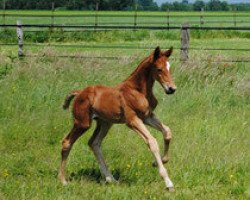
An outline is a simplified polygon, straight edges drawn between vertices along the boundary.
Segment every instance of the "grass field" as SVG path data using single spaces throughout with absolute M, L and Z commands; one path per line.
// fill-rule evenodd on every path
M 25 46 L 25 54 L 47 55 L 40 58 L 24 58 L 20 60 L 16 58 L 17 47 L 11 46 L 0 46 L 0 153 L 1 157 L 0 168 L 0 199 L 6 200 L 19 199 L 108 199 L 188 199 L 250 199 L 249 170 L 249 120 L 250 74 L 249 63 L 216 63 L 203 60 L 249 57 L 249 53 L 244 51 L 190 51 L 190 61 L 183 66 L 179 61 L 179 50 L 175 50 L 171 62 L 173 76 L 178 88 L 177 92 L 172 96 L 166 96 L 159 84 L 155 85 L 155 93 L 159 101 L 156 111 L 159 118 L 172 129 L 173 139 L 170 148 L 171 159 L 166 166 L 176 187 L 175 193 L 170 194 L 165 190 L 163 182 L 158 174 L 158 170 L 151 166 L 153 158 L 145 143 L 133 132 L 123 125 L 114 125 L 103 144 L 104 155 L 113 174 L 119 180 L 119 184 L 106 185 L 102 180 L 96 160 L 88 147 L 87 142 L 94 130 L 94 126 L 76 143 L 69 157 L 67 172 L 70 183 L 67 187 L 63 187 L 57 178 L 60 159 L 61 140 L 70 130 L 72 123 L 71 113 L 61 109 L 64 98 L 71 90 L 83 88 L 89 85 L 101 84 L 114 85 L 122 81 L 133 71 L 140 61 L 151 52 L 155 46 L 159 45 L 166 48 L 170 46 L 179 47 L 179 33 L 146 31 L 126 32 L 110 32 L 90 33 L 75 40 L 73 35 L 69 38 L 57 41 L 52 39 L 43 41 L 45 46 L 48 42 L 55 44 L 66 44 L 103 45 L 103 48 L 63 48 L 36 46 L 37 47 Z M 205 37 L 199 37 L 199 31 L 191 41 L 192 47 L 249 48 L 249 37 L 248 33 L 242 35 L 232 32 L 211 32 L 201 33 Z M 101 57 L 84 59 L 56 58 L 48 56 L 61 54 Z M 161 134 L 151 129 L 151 133 L 156 137 L 162 150 L 163 144 Z M 118 56 L 118 59 L 105 59 L 104 56 Z M 129 44 L 132 48 L 117 48 Z M 28 41 L 33 42 L 31 37 Z M 135 47 L 146 47 L 141 49 Z
M 97 15 L 95 11 L 54 11 L 54 24 L 73 25 L 93 25 L 96 23 L 99 25 L 134 25 L 134 12 L 130 11 L 125 12 L 105 11 L 99 11 Z M 136 21 L 137 25 L 146 26 L 166 26 L 168 21 L 167 15 L 170 15 L 169 20 L 170 26 L 178 26 L 184 23 L 189 23 L 193 25 L 200 25 L 200 12 L 170 12 L 169 14 L 166 12 L 137 12 L 137 17 Z M 204 16 L 202 20 L 204 21 L 203 26 L 235 26 L 234 21 L 236 21 L 236 26 L 250 26 L 250 12 L 204 12 Z M 16 24 L 16 20 L 21 20 L 25 24 L 51 24 L 51 11 L 13 11 L 9 10 L 5 12 L 5 18 L 3 16 L 4 11 L 0 11 L 0 24 L 3 24 L 5 20 L 5 24 Z M 96 15 L 98 16 L 96 19 Z

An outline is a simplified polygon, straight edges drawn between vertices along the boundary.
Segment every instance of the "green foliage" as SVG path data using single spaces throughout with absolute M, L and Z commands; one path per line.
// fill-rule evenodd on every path
M 141 10 L 150 11 L 148 10 L 152 11 L 159 10 L 159 8 L 157 4 L 157 3 L 152 0 L 139 0 L 137 1 L 138 5 L 138 10 Z
M 220 0 L 210 0 L 207 5 L 208 10 L 213 11 L 225 11 L 229 10 L 229 7 L 227 2 L 225 1 L 221 2 Z
M 89 0 L 52 0 L 54 1 L 42 0 L 37 1 L 31 0 L 10 0 L 6 1 L 6 9 L 39 9 L 39 10 L 43 9 L 50 10 L 52 7 L 52 2 L 56 3 L 54 5 L 56 9 L 61 10 L 66 10 L 64 9 L 73 10 L 95 10 L 96 8 L 96 3 L 98 2 L 100 11 L 101 10 L 125 10 L 133 5 L 133 0 L 99 0 L 95 1 Z M 4 0 L 0 0 L 1 5 L 2 5 Z
M 236 4 L 232 6 L 231 6 L 233 10 L 242 11 L 250 11 L 250 4 L 248 3 L 239 3 L 237 4 Z
M 193 5 L 193 10 L 196 11 L 200 11 L 205 8 L 205 4 L 204 1 L 200 0 L 196 0 Z
M 158 31 L 140 30 L 134 31 L 132 35 L 130 31 L 121 31 L 117 30 L 111 31 L 95 31 L 73 32 L 66 32 L 61 29 L 57 29 L 49 30 L 38 32 L 26 32 L 24 35 L 24 46 L 26 46 L 25 43 L 45 43 L 52 42 L 50 43 L 61 42 L 75 42 L 79 41 L 84 42 L 95 42 L 99 43 L 106 42 L 136 41 L 155 40 L 160 40 L 169 39 L 178 40 L 180 36 L 180 31 Z M 225 31 L 195 30 L 191 30 L 191 38 L 196 39 L 206 39 L 219 38 L 223 39 L 228 38 L 243 38 L 250 39 L 250 33 L 242 31 Z M 0 32 L 0 41 L 4 43 L 17 43 L 16 34 L 15 30 L 6 29 L 6 30 Z

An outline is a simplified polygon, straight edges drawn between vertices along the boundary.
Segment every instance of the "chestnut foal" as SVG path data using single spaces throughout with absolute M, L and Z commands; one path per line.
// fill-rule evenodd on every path
M 153 112 L 157 105 L 157 100 L 154 95 L 152 90 L 155 80 L 159 82 L 167 94 L 174 94 L 176 87 L 170 76 L 170 66 L 168 59 L 172 53 L 173 47 L 166 51 L 161 51 L 158 46 L 151 55 L 143 60 L 132 74 L 124 81 L 115 87 L 109 87 L 101 85 L 93 86 L 88 87 L 81 91 L 75 91 L 65 98 L 64 109 L 68 108 L 71 100 L 75 97 L 73 108 L 74 125 L 71 131 L 64 139 L 62 143 L 62 158 L 59 175 L 60 180 L 63 184 L 67 184 L 65 177 L 65 170 L 66 160 L 75 141 L 85 132 L 90 128 L 92 120 L 95 119 L 97 123 L 96 128 L 88 143 L 94 154 L 99 164 L 101 173 L 105 178 L 107 182 L 115 181 L 106 164 L 100 146 L 108 131 L 114 123 L 124 123 L 130 128 L 139 134 L 148 146 L 155 158 L 154 166 L 158 166 L 160 174 L 164 180 L 167 188 L 171 191 L 175 189 L 163 164 L 168 161 L 168 152 L 171 135 L 171 130 L 160 121 Z M 162 157 L 160 156 L 159 147 L 155 138 L 150 133 L 145 125 L 146 124 L 162 132 L 164 140 L 164 152 Z

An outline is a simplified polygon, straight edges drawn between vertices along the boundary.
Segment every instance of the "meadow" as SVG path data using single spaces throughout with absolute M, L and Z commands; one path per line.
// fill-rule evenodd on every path
M 53 24 L 74 25 L 93 25 L 96 23 L 99 25 L 134 25 L 135 21 L 134 17 L 135 13 L 134 11 L 125 11 L 121 12 L 111 11 L 63 11 L 57 10 L 53 12 L 51 11 L 36 11 L 10 10 L 2 11 L 0 9 L 0 24 L 16 24 L 16 20 L 21 20 L 25 24 L 48 24 L 55 23 Z M 184 23 L 188 23 L 199 27 L 201 19 L 204 23 L 203 26 L 250 26 L 250 13 L 245 11 L 231 12 L 186 12 L 161 12 L 138 11 L 136 14 L 136 24 L 142 26 L 166 26 L 169 21 L 169 26 L 178 26 Z M 200 19 L 201 14 L 204 18 Z M 52 21 L 51 15 L 54 16 Z
M 25 37 L 27 42 L 38 42 L 37 46 L 25 46 L 25 54 L 30 55 L 40 55 L 41 57 L 25 57 L 20 59 L 16 57 L 17 46 L 0 46 L 0 153 L 1 157 L 0 168 L 0 199 L 8 200 L 17 199 L 73 199 L 174 199 L 178 200 L 209 199 L 246 199 L 250 197 L 249 180 L 249 130 L 250 74 L 249 63 L 233 62 L 213 62 L 213 60 L 249 58 L 249 51 L 190 51 L 190 60 L 184 64 L 179 61 L 179 31 L 144 31 L 121 31 L 74 33 L 65 33 L 60 35 L 60 30 L 48 35 L 27 33 Z M 114 125 L 103 143 L 103 152 L 110 169 L 119 182 L 118 184 L 105 184 L 100 174 L 97 162 L 89 148 L 87 142 L 94 130 L 94 125 L 74 146 L 68 159 L 67 176 L 70 181 L 69 186 L 63 187 L 57 178 L 60 159 L 61 141 L 71 128 L 72 124 L 71 112 L 62 110 L 62 106 L 65 96 L 72 90 L 98 84 L 113 85 L 120 83 L 132 72 L 143 58 L 151 53 L 158 44 L 163 48 L 174 46 L 175 50 L 171 62 L 172 75 L 178 88 L 174 95 L 167 96 L 159 84 L 155 85 L 154 91 L 159 103 L 155 112 L 160 119 L 172 129 L 173 137 L 170 148 L 170 160 L 166 166 L 177 190 L 173 193 L 167 192 L 156 168 L 152 167 L 153 157 L 142 139 L 124 125 Z M 248 32 L 192 31 L 191 36 L 191 47 L 238 48 L 249 48 L 250 38 Z M 3 37 L 14 33 L 8 29 L 2 32 L 1 42 L 14 42 L 13 37 Z M 149 128 L 162 149 L 163 143 L 161 133 Z M 49 46 L 49 44 L 82 45 L 86 47 L 73 46 L 63 47 Z M 79 58 L 60 58 L 55 55 L 74 55 Z M 44 37 L 44 40 L 38 41 L 37 36 Z M 80 56 L 90 57 L 81 60 Z M 113 56 L 110 60 L 104 56 Z

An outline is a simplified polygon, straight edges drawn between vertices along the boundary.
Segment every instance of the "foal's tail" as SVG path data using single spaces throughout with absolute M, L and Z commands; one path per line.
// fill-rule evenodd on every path
M 71 101 L 74 97 L 80 93 L 80 90 L 75 90 L 77 91 L 73 91 L 67 96 L 66 97 L 63 105 L 63 109 L 65 110 L 68 109 Z

